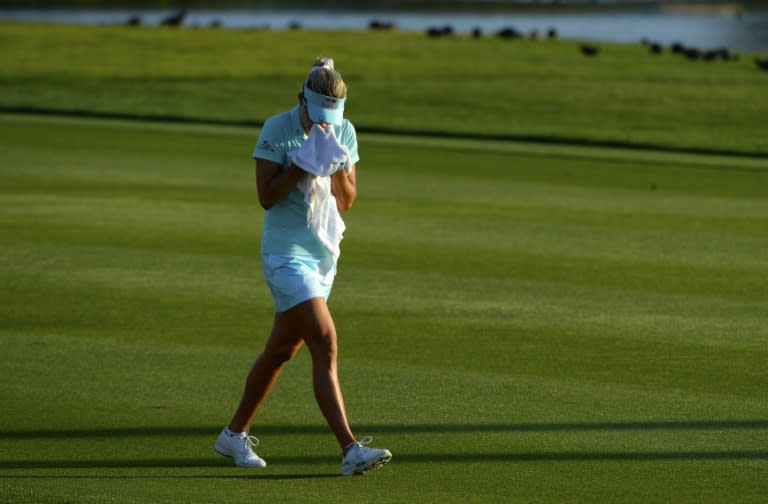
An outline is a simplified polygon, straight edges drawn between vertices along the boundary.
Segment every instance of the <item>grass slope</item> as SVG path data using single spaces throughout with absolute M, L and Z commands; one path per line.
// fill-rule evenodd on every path
M 211 444 L 237 401 L 243 376 L 268 332 L 272 305 L 261 278 L 257 249 L 262 213 L 256 202 L 250 154 L 256 130 L 36 118 L 0 115 L 0 375 L 0 501 L 23 502 L 337 502 L 353 497 L 359 502 L 683 502 L 762 501 L 768 488 L 768 404 L 765 395 L 768 330 L 768 260 L 768 174 L 763 161 L 518 144 L 361 136 L 360 199 L 349 214 L 339 274 L 331 301 L 340 333 L 342 378 L 354 429 L 393 451 L 395 458 L 385 469 L 361 478 L 339 478 L 337 450 L 312 398 L 306 351 L 288 366 L 253 430 L 270 465 L 265 471 L 242 471 L 213 453 Z
M 388 32 L 252 31 L 68 26 L 0 23 L 0 53 L 5 61 L 0 70 L 0 107 L 30 107 L 148 115 L 167 115 L 224 120 L 261 121 L 292 104 L 312 59 L 320 53 L 333 56 L 350 87 L 349 112 L 358 126 L 471 134 L 532 136 L 543 138 L 619 142 L 768 154 L 764 117 L 768 116 L 767 73 L 758 71 L 749 54 L 734 62 L 692 62 L 670 52 L 656 57 L 641 45 L 604 44 L 600 56 L 587 59 L 580 54 L 577 41 L 506 41 L 490 36 L 477 41 L 467 36 L 434 40 L 419 33 Z

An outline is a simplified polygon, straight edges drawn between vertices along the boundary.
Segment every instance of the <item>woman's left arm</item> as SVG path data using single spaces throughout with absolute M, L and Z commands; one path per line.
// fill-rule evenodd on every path
M 339 212 L 345 212 L 351 208 L 356 198 L 357 193 L 356 186 L 356 165 L 353 164 L 349 172 L 342 169 L 331 175 L 331 188 L 336 200 Z

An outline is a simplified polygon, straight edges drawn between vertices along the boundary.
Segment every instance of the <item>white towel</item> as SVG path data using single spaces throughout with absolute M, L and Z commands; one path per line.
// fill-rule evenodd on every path
M 288 154 L 293 163 L 309 173 L 302 177 L 296 186 L 305 194 L 304 201 L 308 205 L 307 216 L 307 223 L 323 246 L 331 256 L 335 268 L 340 254 L 340 246 L 345 226 L 337 207 L 336 200 L 331 191 L 330 175 L 338 171 L 341 165 L 349 160 L 349 150 L 338 142 L 332 127 L 327 130 L 314 125 L 308 138 L 298 150 Z
M 331 192 L 330 177 L 315 177 L 306 174 L 298 183 L 298 187 L 305 194 L 304 201 L 308 204 L 307 223 L 323 246 L 333 259 L 333 265 L 336 266 L 340 253 L 340 245 L 345 229 L 345 224 L 338 210 L 335 198 Z
M 306 171 L 314 175 L 323 177 L 332 175 L 345 164 L 344 168 L 349 170 L 348 162 L 350 155 L 349 149 L 338 141 L 333 127 L 322 128 L 315 123 L 310 131 L 308 138 L 304 141 L 300 148 L 290 153 L 289 156 L 292 162 Z

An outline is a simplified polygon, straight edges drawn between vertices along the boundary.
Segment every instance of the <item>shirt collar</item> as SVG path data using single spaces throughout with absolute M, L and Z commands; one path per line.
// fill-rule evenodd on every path
M 297 135 L 301 135 L 306 138 L 300 116 L 300 106 L 296 105 L 291 109 L 290 114 L 292 126 L 294 129 Z

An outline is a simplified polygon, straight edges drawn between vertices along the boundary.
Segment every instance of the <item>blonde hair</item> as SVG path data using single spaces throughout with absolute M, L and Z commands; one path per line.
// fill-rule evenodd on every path
M 334 63 L 332 58 L 324 57 L 317 57 L 315 60 L 305 83 L 308 89 L 317 93 L 336 98 L 346 98 L 347 88 L 345 83 L 342 78 L 341 74 L 334 69 Z

